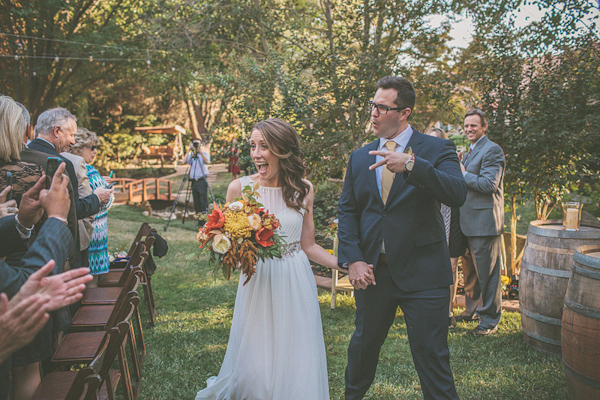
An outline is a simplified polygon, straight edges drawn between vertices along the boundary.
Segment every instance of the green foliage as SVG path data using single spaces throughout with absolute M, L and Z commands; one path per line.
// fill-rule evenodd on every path
M 315 197 L 313 207 L 315 230 L 318 234 L 326 235 L 328 228 L 337 217 L 337 206 L 342 188 L 342 181 L 327 181 L 317 185 L 315 189 Z
M 101 87 L 105 90 L 126 75 L 126 70 L 118 60 L 125 60 L 129 57 L 140 57 L 136 53 L 137 41 L 141 38 L 143 26 L 138 16 L 145 12 L 145 2 L 138 0 L 109 0 L 98 2 L 83 0 L 34 0 L 25 2 L 1 1 L 0 6 L 0 24 L 5 32 L 18 36 L 3 36 L 3 45 L 7 54 L 18 53 L 22 56 L 31 56 L 36 58 L 21 57 L 18 61 L 11 58 L 0 58 L 0 67 L 4 73 L 0 77 L 0 84 L 8 95 L 23 103 L 35 119 L 43 110 L 57 105 L 74 109 L 85 121 L 87 116 L 86 103 L 92 90 Z M 96 59 L 114 59 L 118 61 L 106 63 L 88 60 L 89 54 Z M 40 40 L 35 37 L 42 37 L 52 40 Z M 90 43 L 85 46 L 75 42 Z M 67 57 L 77 58 L 68 61 Z M 51 39 L 69 41 L 60 42 Z
M 586 172 L 586 166 L 593 155 L 586 150 L 586 144 L 594 134 L 600 118 L 600 93 L 598 89 L 597 76 L 600 66 L 600 48 L 597 37 L 588 31 L 577 32 L 571 29 L 571 17 L 555 18 L 558 2 L 536 2 L 550 7 L 544 19 L 545 23 L 559 24 L 560 29 L 553 30 L 545 29 L 543 24 L 534 23 L 520 30 L 515 29 L 508 15 L 519 2 L 478 8 L 475 14 L 479 21 L 475 40 L 463 56 L 463 70 L 476 87 L 479 96 L 471 100 L 487 112 L 490 138 L 502 146 L 506 156 L 505 192 L 510 199 L 515 198 L 518 203 L 531 197 L 534 201 L 538 219 L 545 219 L 555 203 L 563 197 L 570 183 L 578 181 Z M 590 8 L 578 1 L 565 6 L 568 15 L 585 13 Z

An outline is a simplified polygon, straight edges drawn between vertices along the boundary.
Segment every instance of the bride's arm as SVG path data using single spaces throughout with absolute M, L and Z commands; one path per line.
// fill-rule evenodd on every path
M 236 197 L 240 198 L 242 194 L 242 190 L 241 183 L 240 179 L 235 179 L 229 184 L 226 196 L 226 202 L 232 202 Z
M 306 208 L 307 208 L 303 218 L 303 224 L 301 238 L 301 247 L 302 249 L 310 260 L 316 263 L 330 268 L 339 269 L 337 261 L 337 257 L 333 256 L 315 242 L 315 233 L 313 215 L 313 210 L 314 192 L 312 184 L 308 181 L 310 188 L 309 193 L 305 200 Z

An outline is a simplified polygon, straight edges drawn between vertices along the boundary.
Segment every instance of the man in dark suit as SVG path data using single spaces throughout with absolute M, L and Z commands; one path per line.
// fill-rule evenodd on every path
M 100 209 L 100 205 L 109 201 L 112 189 L 97 188 L 94 193 L 83 198 L 79 197 L 77 178 L 74 167 L 71 161 L 60 155 L 69 145 L 74 143 L 74 137 L 77 131 L 77 126 L 76 119 L 70 112 L 63 108 L 55 108 L 44 111 L 38 118 L 35 128 L 36 139 L 30 142 L 28 147 L 33 150 L 45 153 L 52 156 L 61 158 L 66 164 L 66 171 L 71 183 L 75 205 L 75 213 L 78 220 L 98 213 Z M 88 266 L 85 252 L 81 252 L 82 259 L 80 263 L 70 267 Z M 76 244 L 76 249 L 79 249 L 79 235 L 77 234 L 75 238 Z
M 464 320 L 480 319 L 478 326 L 473 330 L 474 334 L 485 336 L 496 332 L 501 315 L 501 237 L 503 230 L 504 216 L 503 180 L 505 168 L 505 158 L 502 148 L 488 139 L 486 135 L 487 123 L 485 115 L 481 110 L 473 109 L 467 113 L 464 122 L 465 133 L 471 143 L 470 150 L 464 158 L 461 167 L 468 189 L 467 199 L 460 211 L 460 228 L 467 238 L 469 251 L 463 259 L 463 269 L 465 285 L 465 312 L 457 317 L 457 321 Z
M 55 157 L 61 158 L 66 164 L 66 171 L 72 185 L 75 198 L 76 214 L 78 219 L 84 218 L 98 213 L 100 205 L 109 200 L 110 196 L 110 190 L 106 189 L 99 189 L 93 194 L 83 198 L 79 198 L 76 175 L 72 163 L 67 159 L 60 155 L 69 145 L 74 143 L 74 137 L 77 131 L 77 127 L 76 118 L 64 108 L 54 108 L 43 112 L 38 118 L 35 128 L 36 137 L 28 146 L 30 149 L 45 153 Z
M 356 328 L 349 345 L 345 395 L 347 399 L 362 399 L 374 379 L 379 354 L 399 305 L 404 313 L 413 360 L 420 379 L 425 399 L 457 399 L 449 358 L 447 339 L 448 327 L 449 287 L 452 283 L 452 274 L 443 220 L 440 211 L 440 202 L 455 208 L 463 204 L 467 189 L 461 174 L 455 147 L 452 142 L 424 135 L 411 127 L 407 122 L 415 105 L 415 93 L 411 84 L 405 78 L 385 77 L 377 82 L 378 89 L 370 105 L 373 130 L 379 139 L 352 153 L 348 164 L 346 177 L 338 207 L 339 227 L 339 262 L 349 269 L 349 278 L 355 287 L 356 315 Z

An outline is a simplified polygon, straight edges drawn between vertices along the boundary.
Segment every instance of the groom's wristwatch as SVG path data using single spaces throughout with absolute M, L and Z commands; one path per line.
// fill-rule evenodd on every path
M 405 163 L 405 167 L 406 171 L 411 172 L 414 166 L 415 158 L 414 153 Z

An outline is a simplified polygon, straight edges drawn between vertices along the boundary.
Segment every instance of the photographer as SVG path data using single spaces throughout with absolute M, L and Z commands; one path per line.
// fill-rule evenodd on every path
M 190 164 L 189 177 L 191 184 L 191 188 L 193 197 L 194 207 L 196 214 L 206 213 L 208 209 L 208 184 L 207 182 L 208 170 L 207 166 L 210 162 L 210 156 L 207 148 L 202 144 L 200 140 L 195 140 L 190 143 L 190 148 L 184 159 L 185 163 Z M 200 221 L 199 226 L 202 224 Z

